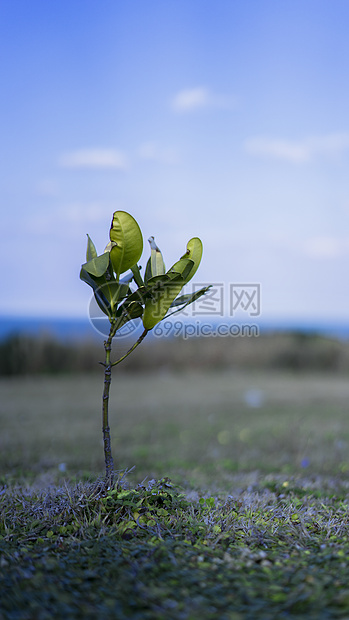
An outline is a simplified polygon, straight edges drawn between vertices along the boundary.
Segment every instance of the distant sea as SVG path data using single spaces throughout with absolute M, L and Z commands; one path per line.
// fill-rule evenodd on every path
M 44 335 L 66 341 L 77 341 L 85 339 L 100 339 L 105 338 L 93 328 L 88 318 L 65 318 L 5 316 L 0 316 L 0 340 L 4 340 L 11 335 L 18 334 L 23 334 L 35 336 Z M 328 337 L 344 340 L 349 339 L 349 322 L 339 321 L 322 321 L 274 319 L 264 320 L 260 319 L 255 321 L 249 320 L 248 322 L 259 326 L 260 333 L 276 332 L 294 332 L 306 334 L 318 334 Z M 240 324 L 230 317 L 212 320 L 208 317 L 201 317 L 201 323 L 208 323 L 213 326 L 222 323 L 229 323 Z M 198 323 L 197 318 L 192 321 Z
M 37 317 L 0 316 L 0 340 L 3 340 L 12 335 L 18 334 L 35 336 L 46 335 L 61 340 L 82 340 L 88 338 L 94 338 L 98 337 L 97 332 L 92 328 L 88 318 L 67 318 Z

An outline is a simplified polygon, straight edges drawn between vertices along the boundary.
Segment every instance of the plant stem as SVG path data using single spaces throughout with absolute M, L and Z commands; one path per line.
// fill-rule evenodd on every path
M 133 352 L 136 348 L 143 340 L 147 334 L 149 330 L 145 329 L 134 345 L 119 359 L 111 364 L 111 367 L 115 366 L 124 360 L 129 354 Z
M 102 422 L 102 427 L 104 447 L 106 483 L 107 481 L 112 486 L 114 474 L 114 466 L 111 448 L 111 443 L 109 421 L 108 415 L 109 397 L 111 378 L 111 368 L 110 359 L 112 340 L 116 331 L 116 323 L 114 320 L 111 324 L 110 330 L 108 338 L 104 343 L 105 353 L 105 361 L 104 365 L 105 369 L 104 376 L 104 386 L 102 404 L 103 402 L 102 409 L 103 413 Z
M 105 369 L 104 376 L 104 385 L 102 405 L 102 411 L 103 415 L 102 420 L 102 427 L 104 448 L 105 464 L 105 473 L 106 483 L 112 486 L 114 479 L 114 463 L 112 455 L 109 421 L 109 396 L 111 380 L 111 371 L 112 367 L 118 364 L 125 359 L 128 355 L 134 351 L 137 346 L 141 343 L 149 331 L 144 329 L 144 331 L 133 346 L 120 359 L 113 363 L 111 363 L 110 358 L 112 345 L 112 341 L 115 335 L 117 327 L 117 323 L 115 319 L 111 323 L 108 339 L 104 342 L 105 356 L 105 361 L 103 365 Z

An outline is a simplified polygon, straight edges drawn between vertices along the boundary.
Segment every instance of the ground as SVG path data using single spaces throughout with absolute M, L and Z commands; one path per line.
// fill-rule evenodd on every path
M 97 481 L 104 471 L 100 413 L 102 374 L 1 379 L 1 410 L 0 456 L 1 478 L 0 567 L 3 594 L 0 603 L 0 618 L 145 618 L 194 619 L 349 618 L 349 540 L 348 535 L 349 471 L 349 383 L 344 375 L 320 373 L 246 372 L 227 370 L 216 372 L 194 372 L 131 374 L 114 373 L 110 408 L 113 452 L 120 482 L 108 490 Z

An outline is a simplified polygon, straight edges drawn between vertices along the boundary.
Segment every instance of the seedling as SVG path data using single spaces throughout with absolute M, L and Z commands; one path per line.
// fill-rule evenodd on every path
M 150 237 L 150 255 L 143 276 L 138 262 L 143 252 L 143 240 L 141 231 L 137 222 L 131 215 L 123 211 L 116 211 L 113 215 L 109 236 L 110 240 L 102 254 L 98 255 L 94 244 L 88 235 L 86 261 L 81 267 L 80 278 L 92 287 L 95 299 L 99 307 L 108 318 L 110 323 L 109 336 L 104 343 L 105 359 L 101 363 L 104 367 L 104 386 L 102 402 L 102 426 L 104 449 L 106 483 L 113 484 L 114 466 L 112 454 L 108 410 L 112 368 L 120 363 L 138 347 L 147 335 L 159 322 L 175 313 L 179 312 L 205 294 L 210 287 L 205 287 L 191 294 L 180 295 L 183 288 L 193 277 L 199 266 L 202 255 L 202 242 L 197 236 L 189 240 L 185 254 L 166 272 L 162 254 L 155 242 L 154 237 Z M 112 342 L 117 332 L 128 322 L 141 318 L 143 323 L 143 332 L 129 350 L 121 357 L 115 361 L 111 361 Z M 127 271 L 126 277 L 119 278 Z

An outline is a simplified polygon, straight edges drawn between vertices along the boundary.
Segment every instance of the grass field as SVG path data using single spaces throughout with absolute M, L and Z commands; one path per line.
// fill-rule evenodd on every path
M 230 488 L 231 474 L 258 470 L 264 473 L 293 473 L 303 471 L 335 475 L 349 470 L 349 380 L 337 375 L 221 371 L 214 373 L 190 373 L 142 375 L 114 373 L 111 390 L 110 419 L 114 457 L 118 469 L 136 467 L 132 477 L 139 482 L 144 476 L 157 477 L 168 475 L 180 483 L 186 478 L 191 486 L 196 480 L 213 484 L 224 491 Z M 64 463 L 69 476 L 83 472 L 97 476 L 104 471 L 101 428 L 101 396 L 103 376 L 99 375 L 13 378 L 0 380 L 1 401 L 0 408 L 0 470 L 2 474 L 23 474 L 35 477 L 57 474 Z
M 186 372 L 133 375 L 114 372 L 111 391 L 110 418 L 114 459 L 118 470 L 134 468 L 126 477 L 126 487 L 105 491 L 98 490 L 94 482 L 103 472 L 101 413 L 102 374 L 0 379 L 0 456 L 1 510 L 0 531 L 1 619 L 91 618 L 208 619 L 349 618 L 349 380 L 341 374 L 244 371 Z

